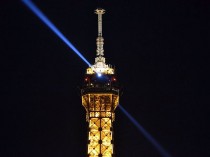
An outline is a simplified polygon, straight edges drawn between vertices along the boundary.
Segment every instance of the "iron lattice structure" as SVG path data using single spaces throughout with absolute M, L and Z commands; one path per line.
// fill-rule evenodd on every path
M 86 119 L 89 124 L 88 127 L 88 134 L 87 157 L 114 157 L 113 132 L 113 122 L 115 119 L 115 115 L 114 111 L 119 103 L 119 90 L 117 81 L 115 73 L 115 69 L 114 69 L 109 65 L 105 64 L 104 52 L 103 48 L 104 40 L 102 36 L 102 15 L 106 11 L 103 9 L 96 9 L 95 12 L 98 16 L 98 36 L 96 40 L 97 48 L 97 54 L 95 60 L 95 64 L 88 68 L 85 75 L 84 84 L 81 90 L 82 101 L 82 105 L 86 108 Z
M 88 136 L 88 151 L 87 153 L 89 157 L 112 157 L 114 152 L 113 151 L 113 130 L 112 123 L 114 120 L 115 115 L 114 111 L 117 106 L 119 97 L 117 92 L 108 91 L 108 90 L 103 92 L 103 93 L 96 92 L 92 93 L 88 92 L 86 92 L 85 88 L 82 92 L 83 96 L 82 97 L 82 101 L 83 105 L 86 109 L 87 115 L 86 113 L 87 119 L 88 123 L 89 121 Z

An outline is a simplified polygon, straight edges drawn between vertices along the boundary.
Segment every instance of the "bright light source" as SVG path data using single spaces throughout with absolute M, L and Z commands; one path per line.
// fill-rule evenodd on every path
M 97 73 L 97 76 L 100 77 L 103 75 L 101 73 Z

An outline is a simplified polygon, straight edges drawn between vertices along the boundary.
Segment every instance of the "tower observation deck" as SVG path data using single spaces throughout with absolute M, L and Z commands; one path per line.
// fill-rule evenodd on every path
M 95 63 L 87 69 L 84 79 L 84 83 L 81 89 L 82 103 L 86 110 L 86 120 L 88 123 L 88 134 L 87 157 L 114 157 L 113 129 L 113 122 L 115 119 L 115 114 L 114 112 L 119 103 L 119 92 L 120 92 L 117 79 L 116 77 L 115 70 L 111 65 L 107 65 L 105 62 L 103 44 L 104 44 L 104 40 L 102 36 L 102 16 L 106 11 L 103 9 L 99 8 L 94 11 L 98 16 L 98 36 L 96 40 L 96 46 L 97 44 Z

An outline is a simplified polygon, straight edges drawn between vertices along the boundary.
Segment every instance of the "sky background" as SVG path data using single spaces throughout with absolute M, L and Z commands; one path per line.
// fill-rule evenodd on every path
M 209 52 L 210 2 L 206 0 L 176 0 L 166 1 L 148 0 L 118 1 L 105 0 L 101 1 L 91 0 L 35 0 L 33 1 L 87 59 L 92 65 L 96 54 L 97 18 L 93 11 L 98 7 L 102 7 L 107 11 L 103 18 L 103 33 L 106 62 L 115 66 L 122 89 L 122 95 L 120 99 L 120 104 L 174 157 L 205 157 L 210 156 L 209 147 L 210 143 L 209 126 L 209 101 L 207 84 L 208 80 L 209 66 L 208 56 Z M 87 132 L 87 124 L 85 120 L 85 110 L 81 104 L 80 88 L 82 84 L 87 65 L 50 30 L 20 1 L 12 1 L 0 0 L 0 33 L 1 70 L 1 84 L 2 96 L 1 111 L 3 116 L 1 126 L 1 157 L 79 157 L 86 156 Z M 161 157 L 149 142 L 135 127 L 120 110 L 116 108 L 116 119 L 114 123 L 114 144 L 116 157 Z

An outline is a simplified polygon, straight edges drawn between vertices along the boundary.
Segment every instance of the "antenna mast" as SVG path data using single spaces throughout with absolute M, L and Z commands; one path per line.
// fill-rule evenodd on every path
M 102 56 L 104 55 L 103 51 L 104 52 L 103 46 L 104 44 L 104 40 L 102 36 L 102 16 L 105 12 L 105 10 L 100 8 L 99 8 L 95 10 L 95 12 L 98 16 L 98 36 L 96 40 L 97 50 L 96 49 L 97 53 L 97 56 Z
M 87 69 L 87 74 L 99 73 L 102 74 L 100 73 L 109 74 L 114 74 L 114 69 L 109 66 L 109 65 L 105 63 L 104 51 L 103 47 L 104 43 L 104 38 L 102 36 L 102 15 L 105 14 L 105 10 L 101 8 L 97 8 L 94 13 L 98 15 L 98 37 L 96 39 L 96 43 L 97 47 L 96 52 L 95 64 L 91 66 L 91 67 Z

